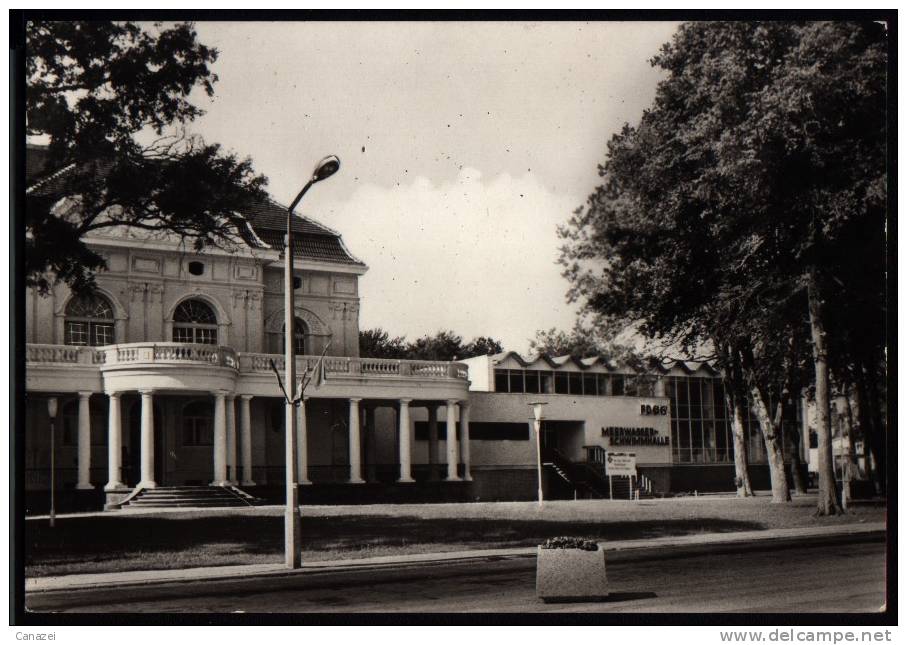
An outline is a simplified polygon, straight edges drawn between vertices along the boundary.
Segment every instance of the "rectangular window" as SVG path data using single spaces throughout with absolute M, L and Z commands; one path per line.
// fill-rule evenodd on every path
M 524 423 L 502 422 L 472 422 L 469 424 L 470 436 L 470 440 L 500 441 L 504 440 L 515 441 L 526 441 L 530 440 L 529 425 L 528 421 Z
M 625 392 L 624 383 L 624 376 L 616 374 L 611 376 L 612 394 L 614 396 L 623 396 Z
M 541 393 L 550 394 L 555 393 L 554 384 L 554 373 L 550 371 L 540 372 L 541 386 Z
M 554 373 L 555 385 L 555 394 L 569 394 L 569 382 L 567 372 L 558 371 Z
M 89 336 L 88 335 L 88 323 L 78 322 L 66 322 L 65 337 L 64 343 L 68 345 L 88 345 Z
M 194 331 L 190 328 L 174 327 L 173 332 L 173 337 L 175 342 L 191 343 L 194 342 L 192 331 Z
M 525 392 L 524 374 L 522 370 L 509 370 L 509 385 L 510 387 L 509 391 L 513 393 L 521 393 Z
M 727 423 L 722 420 L 715 420 L 716 457 L 717 461 L 722 462 L 729 461 L 729 441 Z
M 582 374 L 574 372 L 568 373 L 569 394 L 581 395 L 583 382 L 582 381 Z
M 610 376 L 605 374 L 597 374 L 597 394 L 600 396 L 608 396 L 608 389 L 610 380 Z
M 715 417 L 714 412 L 715 402 L 713 398 L 713 388 L 712 379 L 704 379 L 702 382 L 702 403 L 703 419 L 710 419 Z
M 525 372 L 525 391 L 528 393 L 539 393 L 539 372 L 534 370 L 529 370 Z
M 94 346 L 102 346 L 112 344 L 114 343 L 114 330 L 113 325 L 97 323 L 93 325 L 94 337 Z
M 196 331 L 196 340 L 195 342 L 203 344 L 217 344 L 217 331 L 214 329 L 197 328 Z
M 495 392 L 509 392 L 509 386 L 508 375 L 507 370 L 494 370 L 495 380 Z
M 583 374 L 583 393 L 588 396 L 597 394 L 596 374 L 592 373 L 593 374 Z

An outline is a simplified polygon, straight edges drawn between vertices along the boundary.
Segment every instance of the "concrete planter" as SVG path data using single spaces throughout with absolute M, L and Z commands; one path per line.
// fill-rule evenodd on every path
M 539 547 L 537 555 L 537 579 L 536 584 L 537 596 L 545 602 L 560 602 L 601 600 L 608 596 L 605 566 L 605 552 L 600 546 L 596 552 L 573 548 L 546 548 Z

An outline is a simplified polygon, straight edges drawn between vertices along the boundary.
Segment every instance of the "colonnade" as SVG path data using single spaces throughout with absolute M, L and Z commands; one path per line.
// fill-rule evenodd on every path
M 219 390 L 211 392 L 214 399 L 213 432 L 213 485 L 223 486 L 232 485 L 253 486 L 252 471 L 251 400 L 254 396 Z M 467 402 L 452 399 L 445 402 L 447 435 L 446 444 L 446 481 L 471 481 L 469 442 L 469 407 Z M 140 442 L 140 487 L 150 488 L 158 486 L 155 479 L 154 390 L 139 390 L 141 405 Z M 121 479 L 122 461 L 122 422 L 120 392 L 110 392 L 108 396 L 108 481 L 104 488 L 108 492 L 128 487 Z M 363 471 L 362 421 L 375 413 L 373 409 L 362 410 L 363 398 L 349 398 L 349 484 L 364 484 Z M 400 399 L 395 402 L 398 428 L 399 483 L 415 482 L 412 476 L 412 451 L 414 427 L 411 411 L 413 399 Z M 92 489 L 90 478 L 91 452 L 89 402 L 92 392 L 79 392 L 77 445 L 78 489 Z M 424 404 L 428 411 L 428 457 L 431 480 L 439 480 L 439 458 L 438 413 L 441 403 L 433 402 Z M 308 472 L 306 405 L 297 405 L 297 465 L 300 484 L 310 484 Z M 366 435 L 373 451 L 374 431 Z M 463 463 L 463 477 L 458 474 L 458 463 Z M 456 430 L 459 410 L 459 439 Z M 237 399 L 239 404 L 238 416 L 236 409 Z
M 238 395 L 219 390 L 212 392 L 214 398 L 213 457 L 214 470 L 213 485 L 236 485 L 251 486 L 256 484 L 252 478 L 251 416 L 250 405 L 252 395 Z M 155 479 L 154 422 L 154 390 L 139 390 L 141 405 L 140 442 L 140 471 L 139 486 L 152 489 L 158 485 Z M 120 479 L 122 446 L 122 420 L 120 399 L 122 392 L 108 393 L 109 403 L 108 430 L 108 467 L 109 479 L 104 489 L 108 491 L 125 488 L 126 484 Z M 80 400 L 78 422 L 78 488 L 93 488 L 89 482 L 90 452 L 88 405 L 89 392 L 79 392 Z M 235 405 L 238 398 L 239 402 L 238 424 Z M 242 479 L 238 479 L 241 467 Z

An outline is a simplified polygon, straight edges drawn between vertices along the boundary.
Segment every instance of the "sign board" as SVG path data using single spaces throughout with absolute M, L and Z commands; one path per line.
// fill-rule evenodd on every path
M 636 466 L 636 457 L 635 453 L 621 453 L 608 451 L 606 457 L 605 468 L 607 476 L 630 476 L 637 477 Z

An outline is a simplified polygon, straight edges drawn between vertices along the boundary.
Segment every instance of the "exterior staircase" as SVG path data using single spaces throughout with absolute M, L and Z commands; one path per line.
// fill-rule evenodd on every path
M 636 499 L 637 493 L 639 499 L 649 499 L 654 497 L 641 482 L 639 478 L 634 478 L 632 485 L 629 477 L 618 476 L 612 477 L 610 482 L 604 470 L 604 461 L 572 461 L 559 451 L 552 448 L 545 448 L 542 452 L 543 465 L 553 471 L 579 494 L 586 498 L 624 500 Z M 631 484 L 634 490 L 631 496 Z
M 168 487 L 148 488 L 144 489 L 124 503 L 121 508 L 128 509 L 161 508 L 206 508 L 239 507 L 252 506 L 262 502 L 256 498 L 235 487 L 223 486 L 166 486 Z

